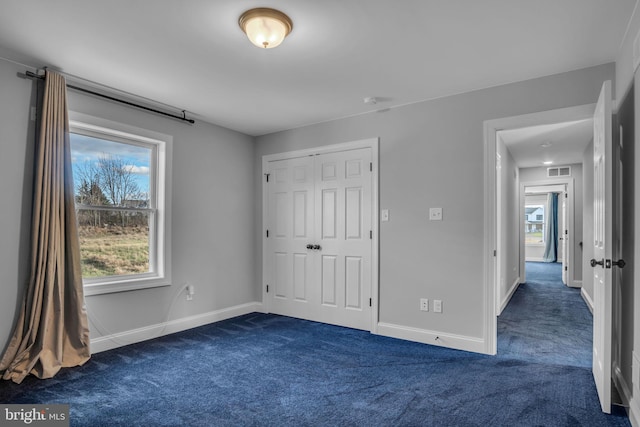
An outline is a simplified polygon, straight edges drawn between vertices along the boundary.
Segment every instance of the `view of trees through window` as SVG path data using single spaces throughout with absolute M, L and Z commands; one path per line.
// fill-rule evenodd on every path
M 108 140 L 76 133 L 72 133 L 70 138 L 74 179 L 76 208 L 78 220 L 83 278 L 95 278 L 146 273 L 150 271 L 150 229 L 154 213 L 151 204 L 151 169 L 153 153 L 153 147 Z
M 545 212 L 545 206 L 542 204 L 538 204 L 534 205 L 525 205 L 525 244 L 540 244 L 544 243 Z

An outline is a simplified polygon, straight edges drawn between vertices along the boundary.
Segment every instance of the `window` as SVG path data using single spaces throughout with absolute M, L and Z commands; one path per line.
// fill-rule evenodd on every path
M 167 285 L 169 281 L 167 266 L 168 248 L 165 244 L 168 238 L 167 199 L 165 181 L 167 177 L 167 155 L 171 137 L 86 116 L 75 114 L 86 120 L 70 120 L 70 138 L 83 279 L 87 295 Z
M 525 244 L 544 244 L 544 230 L 545 224 L 544 220 L 545 204 L 527 204 L 525 207 Z

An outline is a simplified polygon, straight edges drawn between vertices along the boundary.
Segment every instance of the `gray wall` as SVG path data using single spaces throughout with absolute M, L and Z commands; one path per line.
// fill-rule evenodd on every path
M 634 313 L 633 317 L 634 331 L 633 348 L 632 355 L 633 359 L 632 370 L 632 390 L 633 398 L 631 404 L 631 413 L 636 421 L 640 425 L 640 185 L 635 185 L 640 181 L 639 170 L 640 172 L 640 150 L 635 132 L 634 133 L 634 176 L 632 182 L 634 182 L 633 195 L 634 193 L 634 204 L 633 221 L 634 227 L 633 231 L 634 245 L 633 264 L 639 266 L 639 268 L 634 269 L 633 280 L 633 289 Z M 640 90 L 640 72 L 635 71 L 633 87 L 634 95 L 634 128 L 640 129 Z M 637 33 L 640 29 L 640 24 L 634 27 L 633 26 L 631 34 Z M 640 12 L 635 14 L 640 17 Z M 639 165 L 636 169 L 635 165 Z
M 614 64 L 600 66 L 491 88 L 359 116 L 342 119 L 258 137 L 255 168 L 260 171 L 262 155 L 380 136 L 380 207 L 390 209 L 392 220 L 382 224 L 380 232 L 380 321 L 403 326 L 480 338 L 484 337 L 483 241 L 484 165 L 483 122 L 487 120 L 592 103 L 596 101 L 603 81 L 614 79 Z M 426 315 L 418 310 L 419 297 L 443 299 L 443 313 Z M 261 181 L 256 177 L 256 224 L 261 224 Z M 428 207 L 443 207 L 444 221 L 428 222 Z M 261 277 L 261 262 L 256 267 Z M 260 240 L 256 238 L 256 248 L 260 247 Z M 257 259 L 262 256 L 256 249 Z
M 501 306 L 505 305 L 508 295 L 516 281 L 521 282 L 522 276 L 520 270 L 520 225 L 519 170 L 511 154 L 498 134 L 496 150 L 501 159 L 501 167 L 497 174 L 497 181 L 500 181 L 502 196 L 502 200 L 498 207 L 501 212 L 501 221 L 498 222 L 497 227 L 501 228 L 501 249 L 498 254 L 501 264 L 498 280 L 499 302 Z
M 614 345 L 614 359 L 628 388 L 631 389 L 632 383 L 632 369 L 634 326 L 634 294 L 639 291 L 634 288 L 634 263 L 629 261 L 634 259 L 635 253 L 635 206 L 635 166 L 634 162 L 635 150 L 634 93 L 632 88 L 624 98 L 619 101 L 619 106 L 617 115 L 618 123 L 623 128 L 622 137 L 622 146 L 620 155 L 622 160 L 622 222 L 621 226 L 622 246 L 622 252 L 619 256 L 629 263 L 622 269 L 614 269 L 613 274 L 619 274 L 619 287 L 614 288 L 614 301 L 619 301 L 618 325 L 614 329 L 613 333 Z M 614 137 L 614 147 L 620 138 Z
M 626 103 L 625 98 L 629 92 L 633 91 L 633 128 L 640 126 L 640 96 L 636 91 L 640 91 L 640 73 L 633 65 L 634 51 L 633 47 L 635 39 L 640 32 L 640 11 L 637 7 L 632 16 L 616 60 L 616 99 L 622 103 Z M 622 346 L 623 354 L 631 351 L 633 371 L 631 378 L 625 376 L 625 380 L 630 389 L 631 398 L 629 414 L 633 425 L 640 425 L 640 309 L 636 308 L 640 306 L 640 268 L 634 269 L 632 281 L 633 285 L 628 285 L 633 294 L 633 307 L 629 311 L 633 312 L 633 340 L 624 342 Z M 633 210 L 625 208 L 633 226 L 625 234 L 625 239 L 632 239 L 633 253 L 633 264 L 640 265 L 640 215 L 640 186 L 635 184 L 640 181 L 635 165 L 640 164 L 640 151 L 637 147 L 638 142 L 634 131 L 633 142 L 625 140 L 625 150 L 629 148 L 627 142 L 633 145 L 633 176 L 625 176 L 625 186 L 631 187 L 630 191 L 625 190 L 625 197 L 633 193 Z M 630 321 L 627 317 L 624 321 Z
M 254 168 L 255 148 L 252 137 L 199 121 L 194 126 L 69 91 L 69 109 L 75 111 L 167 134 L 173 136 L 172 263 L 172 286 L 105 295 L 86 297 L 92 337 L 134 329 L 260 300 L 255 276 L 254 229 L 255 180 L 257 173 Z M 4 347 L 8 341 L 25 284 L 28 279 L 30 210 L 32 186 L 33 122 L 29 121 L 29 109 L 33 101 L 35 83 L 17 77 L 15 73 L 26 71 L 22 67 L 0 60 L 0 126 L 3 146 L 0 158 L 0 193 L 4 202 L 0 215 L 3 226 L 3 237 L 0 241 L 0 282 L 3 288 L 3 296 L 0 300 L 0 344 Z M 185 282 L 195 284 L 196 292 L 193 301 L 186 302 L 184 295 L 175 296 Z
M 571 164 L 571 176 L 574 180 L 574 213 L 573 217 L 574 229 L 574 234 L 571 249 L 574 255 L 574 263 L 573 267 L 574 281 L 582 281 L 583 255 L 583 250 L 580 246 L 580 242 L 584 241 L 583 230 L 583 199 L 584 195 L 583 184 L 583 164 Z M 538 167 L 536 168 L 520 168 L 520 178 L 521 182 L 543 181 L 553 181 L 553 178 L 547 178 L 547 167 Z
M 0 284 L 2 291 L 0 302 L 0 351 L 5 349 L 13 325 L 17 317 L 16 309 L 20 304 L 29 274 L 28 266 L 32 195 L 32 165 L 34 161 L 34 127 L 29 118 L 30 105 L 35 103 L 35 93 L 32 82 L 16 77 L 16 71 L 23 71 L 4 61 L 0 61 L 0 134 L 1 138 L 0 173 L 0 194 L 3 204 L 0 214 L 0 224 L 2 224 L 2 238 L 0 238 Z

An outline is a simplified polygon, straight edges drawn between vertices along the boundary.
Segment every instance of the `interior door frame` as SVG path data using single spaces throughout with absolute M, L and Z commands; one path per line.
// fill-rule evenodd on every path
M 265 255 L 268 253 L 266 232 L 268 221 L 268 192 L 266 176 L 269 170 L 269 162 L 307 156 L 353 150 L 364 148 L 371 148 L 372 176 L 372 192 L 371 196 L 372 232 L 371 277 L 371 296 L 372 300 L 371 311 L 372 315 L 370 333 L 378 334 L 379 310 L 379 172 L 379 137 L 372 138 L 291 151 L 272 154 L 262 156 L 262 221 L 261 225 L 262 241 L 262 293 L 263 309 L 266 314 L 270 312 L 270 302 L 267 294 L 268 260 Z
M 483 258 L 484 272 L 483 276 L 484 298 L 484 323 L 483 327 L 484 353 L 492 355 L 497 354 L 497 320 L 496 311 L 497 287 L 496 280 L 497 220 L 496 203 L 497 199 L 496 180 L 496 152 L 497 132 L 507 130 L 539 125 L 565 122 L 592 118 L 596 103 L 583 105 L 495 119 L 484 121 L 483 137 L 484 149 L 484 221 Z
M 520 229 L 524 230 L 524 222 L 526 187 L 540 187 L 564 185 L 567 196 L 567 229 L 571 238 L 571 242 L 574 242 L 575 230 L 574 211 L 575 213 L 574 198 L 575 179 L 571 177 L 559 178 L 545 180 L 529 181 L 520 182 L 519 198 L 520 216 Z M 567 271 L 567 281 L 566 286 L 571 287 L 577 287 L 574 282 L 575 251 L 568 247 L 567 251 L 569 255 L 566 261 L 570 267 Z M 520 249 L 520 275 L 522 283 L 526 281 L 525 261 L 525 236 L 521 232 L 519 241 Z M 565 239 L 564 230 L 560 230 L 560 221 L 558 221 L 559 225 L 558 230 L 558 237 L 562 236 Z M 563 253 L 563 258 L 566 258 L 566 253 Z

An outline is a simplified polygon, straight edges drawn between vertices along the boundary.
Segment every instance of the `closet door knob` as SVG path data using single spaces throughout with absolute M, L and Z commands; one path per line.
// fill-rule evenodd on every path
M 321 250 L 321 246 L 317 244 L 313 246 L 313 249 L 316 250 Z
M 305 246 L 307 247 L 306 248 L 310 250 L 314 249 L 313 245 L 309 244 Z
M 604 267 L 604 259 L 603 259 L 599 261 L 595 260 L 596 259 L 591 259 L 590 262 L 591 267 L 596 267 L 596 265 L 600 265 Z

